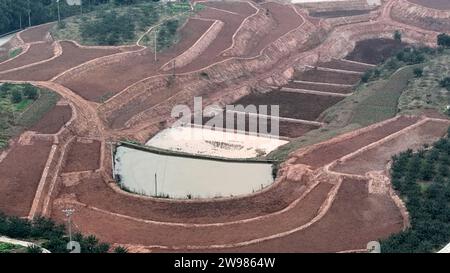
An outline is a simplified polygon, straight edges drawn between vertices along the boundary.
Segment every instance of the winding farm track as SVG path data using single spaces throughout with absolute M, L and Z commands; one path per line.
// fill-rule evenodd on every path
M 449 124 L 448 120 L 426 117 L 400 116 L 294 152 L 281 167 L 276 182 L 265 190 L 246 197 L 198 201 L 171 201 L 133 195 L 120 190 L 111 179 L 111 158 L 109 142 L 125 137 L 142 135 L 141 129 L 153 124 L 138 123 L 116 128 L 105 122 L 103 108 L 114 107 L 129 119 L 135 119 L 146 111 L 157 109 L 175 98 L 192 97 L 184 90 L 147 94 L 137 93 L 130 95 L 132 88 L 151 81 L 157 81 L 166 74 L 160 68 L 199 44 L 204 43 L 200 55 L 176 70 L 177 77 L 186 77 L 186 82 L 195 81 L 199 73 L 227 63 L 240 62 L 251 68 L 259 61 L 277 58 L 275 46 L 300 33 L 327 25 L 325 21 L 311 23 L 311 19 L 305 11 L 295 6 L 268 2 L 260 5 L 250 2 L 232 3 L 212 3 L 182 28 L 180 43 L 160 54 L 155 63 L 152 51 L 142 46 L 114 47 L 85 47 L 71 41 L 53 41 L 47 33 L 52 24 L 35 27 L 19 33 L 16 38 L 24 43 L 26 50 L 15 58 L 0 64 L 0 80 L 10 82 L 27 82 L 56 91 L 71 108 L 72 115 L 57 133 L 24 133 L 18 141 L 24 145 L 45 140 L 48 148 L 38 163 L 43 166 L 30 207 L 17 211 L 10 208 L 11 213 L 32 218 L 39 214 L 63 221 L 61 209 L 69 206 L 77 208 L 73 220 L 78 230 L 96 235 L 102 240 L 127 246 L 134 251 L 239 251 L 337 252 L 365 248 L 366 242 L 385 237 L 406 227 L 407 215 L 400 201 L 390 189 L 389 178 L 379 168 L 385 166 L 386 154 L 379 152 L 411 132 L 417 135 L 416 145 L 426 143 L 428 139 L 440 137 L 443 132 L 434 128 Z M 342 52 L 331 48 L 342 35 L 358 35 L 378 24 L 386 26 L 387 32 L 398 27 L 415 34 L 406 35 L 429 44 L 434 32 L 394 21 L 389 15 L 395 0 L 385 3 L 377 20 L 328 28 L 328 33 L 319 44 L 303 45 L 295 52 L 291 52 L 273 67 L 262 72 L 252 80 L 257 81 L 283 74 L 287 69 L 298 65 L 299 60 L 308 60 L 303 66 L 342 57 Z M 276 23 L 269 35 L 261 34 L 258 45 L 238 56 L 227 55 L 240 45 L 239 40 L 246 30 L 246 24 L 257 19 Z M 98 164 L 78 164 L 72 147 L 92 143 L 91 156 L 98 159 Z M 368 156 L 378 160 L 376 177 L 364 168 L 356 170 L 346 165 L 346 161 L 359 160 Z M 153 99 L 150 105 L 136 105 L 140 110 L 125 107 L 131 100 L 143 101 Z M 0 168 L 8 169 L 8 157 L 14 149 L 0 156 Z M 224 23 L 215 35 L 207 35 L 216 21 Z M 234 85 L 235 90 L 250 83 L 247 79 Z M 272 18 L 264 18 L 264 9 L 269 9 Z M 311 87 L 322 83 L 300 83 Z M 100 98 L 107 95 L 109 99 L 104 104 Z M 34 51 L 48 53 L 39 56 Z M 77 167 L 67 168 L 68 162 Z M 1 202 L 1 209 L 8 207 Z

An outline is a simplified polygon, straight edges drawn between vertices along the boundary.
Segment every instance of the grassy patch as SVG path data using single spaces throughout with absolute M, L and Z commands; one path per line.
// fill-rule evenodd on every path
M 84 45 L 127 45 L 134 44 L 149 28 L 166 20 L 170 17 L 174 17 L 184 14 L 191 14 L 190 5 L 186 3 L 139 2 L 133 5 L 117 6 L 112 4 L 103 6 L 105 8 L 82 15 L 71 17 L 64 20 L 61 24 L 55 25 L 51 31 L 55 38 L 62 40 L 75 40 Z
M 22 52 L 22 48 L 17 48 L 12 50 L 11 50 L 8 55 L 10 57 L 8 58 L 13 58 L 17 56 Z
M 46 113 L 53 107 L 59 99 L 59 95 L 53 92 L 43 89 L 37 89 L 37 96 L 33 98 L 27 97 L 25 90 L 31 88 L 30 85 L 14 84 L 4 84 L 0 86 L 0 149 L 7 147 L 9 139 L 18 135 L 28 128 L 33 126 Z M 13 93 L 20 94 L 20 100 L 13 101 Z
M 19 250 L 23 250 L 26 249 L 22 246 L 16 245 L 9 243 L 1 243 L 0 241 L 0 253 L 15 253 L 19 251 Z
M 412 79 L 406 89 L 402 94 L 399 100 L 399 110 L 404 113 L 417 113 L 427 109 L 434 109 L 442 113 L 448 113 L 447 107 L 450 105 L 450 94 L 445 88 L 441 86 L 439 82 L 444 78 L 450 76 L 450 50 L 446 50 L 440 55 L 432 59 L 424 65 L 423 76 Z

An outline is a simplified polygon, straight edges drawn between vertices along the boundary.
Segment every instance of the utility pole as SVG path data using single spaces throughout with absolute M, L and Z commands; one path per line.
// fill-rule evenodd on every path
M 157 60 L 157 27 L 155 27 L 154 42 L 154 52 L 155 54 L 154 59 L 156 63 Z
M 158 196 L 157 189 L 157 174 L 155 171 L 155 196 Z
M 30 0 L 28 0 L 28 15 L 29 27 L 31 27 L 31 11 Z
M 66 216 L 68 218 L 68 222 L 69 238 L 69 242 L 72 242 L 72 225 L 71 218 L 73 214 L 76 211 L 72 208 L 67 208 L 69 209 L 63 209 L 62 211 Z
M 57 5 L 58 17 L 58 22 L 62 21 L 61 20 L 60 13 L 60 3 L 59 5 L 60 1 L 61 0 L 55 0 L 57 1 Z

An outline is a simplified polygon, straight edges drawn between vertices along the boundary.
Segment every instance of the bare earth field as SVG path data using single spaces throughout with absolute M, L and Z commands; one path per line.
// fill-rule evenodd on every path
M 75 141 L 71 146 L 69 150 L 65 165 L 63 169 L 64 173 L 76 172 L 94 170 L 98 169 L 100 166 L 100 153 L 101 143 L 97 141 L 93 141 L 92 143 L 84 143 L 79 141 Z
M 0 74 L 0 79 L 7 80 L 17 80 L 40 81 L 47 81 L 61 73 L 71 68 L 93 59 L 104 56 L 120 52 L 118 49 L 106 49 L 84 48 L 80 48 L 73 43 L 63 41 L 65 42 L 61 42 L 62 50 L 63 51 L 62 55 L 48 62 L 4 74 Z
M 20 36 L 25 43 L 30 43 L 35 42 L 47 40 L 46 39 L 50 29 L 53 27 L 54 23 L 50 23 L 48 24 L 42 25 L 30 28 L 20 33 Z
M 339 72 L 311 69 L 304 72 L 299 73 L 295 76 L 294 76 L 296 80 L 314 82 L 329 83 L 340 84 L 351 85 L 355 84 L 359 81 L 361 76 L 357 74 L 351 74 Z
M 441 122 L 433 121 L 429 121 L 424 124 L 405 134 L 395 138 L 381 145 L 371 149 L 343 163 L 338 164 L 333 170 L 344 173 L 363 175 L 370 171 L 380 171 L 384 169 L 393 156 L 409 149 L 414 149 L 414 150 L 422 148 L 424 144 L 431 144 L 435 141 L 444 136 L 447 130 L 448 124 Z
M 284 209 L 305 191 L 305 183 L 293 183 L 289 181 L 284 181 L 272 187 L 270 191 L 261 193 L 256 195 L 232 200 L 217 200 L 214 202 L 208 202 L 194 201 L 187 203 L 171 202 L 163 199 L 159 200 L 139 198 L 130 195 L 118 194 L 108 186 L 105 182 L 100 179 L 93 179 L 89 180 L 84 180 L 78 185 L 62 189 L 60 196 L 67 194 L 74 194 L 80 202 L 109 211 L 144 219 L 169 222 L 206 223 L 235 221 L 259 216 L 278 211 Z M 102 195 L 102 199 L 97 197 Z
M 6 158 L 0 161 L 0 211 L 10 215 L 20 216 L 21 217 L 28 216 L 41 176 L 52 146 L 52 142 L 41 140 L 35 140 L 31 145 L 25 145 L 15 144 L 11 149 Z
M 410 2 L 424 6 L 430 8 L 438 9 L 443 10 L 449 10 L 450 8 L 450 2 L 447 0 L 407 0 Z
M 254 93 L 242 98 L 235 102 L 235 104 L 247 106 L 248 105 L 279 105 L 280 116 L 297 119 L 310 120 L 316 120 L 322 112 L 342 99 L 341 97 L 327 96 L 319 96 L 315 95 L 278 91 L 272 91 L 265 93 Z
M 30 130 L 43 134 L 55 134 L 70 120 L 72 116 L 72 111 L 69 105 L 63 106 L 56 105 L 39 120 Z
M 408 44 L 398 42 L 392 39 L 370 39 L 357 42 L 355 50 L 350 53 L 346 58 L 346 59 L 354 61 L 372 64 L 377 64 L 382 62 L 394 54 L 398 51 L 406 47 Z
M 332 185 L 325 183 L 321 183 L 316 187 L 301 201 L 296 206 L 290 210 L 280 214 L 274 215 L 270 218 L 262 218 L 257 220 L 223 226 L 205 226 L 189 227 L 158 225 L 147 223 L 139 222 L 129 219 L 113 217 L 116 228 L 107 235 L 100 236 L 101 239 L 108 241 L 119 241 L 127 235 L 127 242 L 138 244 L 150 245 L 151 244 L 172 246 L 201 245 L 207 246 L 212 243 L 220 244 L 224 244 L 262 237 L 294 227 L 308 222 L 314 217 L 327 195 Z M 74 218 L 74 223 L 82 228 L 82 231 L 88 233 L 99 233 L 96 231 L 104 229 L 108 222 L 112 220 L 111 216 L 98 211 L 87 208 L 81 208 Z M 55 209 L 55 216 L 61 219 L 59 209 Z M 274 220 L 278 225 L 273 225 Z
M 325 92 L 338 93 L 342 93 L 346 94 L 352 92 L 352 87 L 340 86 L 326 85 L 311 83 L 305 83 L 289 82 L 285 87 L 297 89 L 302 89 L 318 91 Z
M 83 47 L 69 41 L 54 41 L 62 46 L 62 54 L 54 59 L 11 72 L 0 73 L 1 81 L 43 81 L 38 83 L 56 92 L 64 99 L 44 115 L 20 140 L 14 141 L 8 153 L 0 153 L 0 211 L 25 218 L 35 211 L 62 223 L 66 220 L 60 209 L 70 207 L 77 209 L 73 219 L 74 229 L 87 235 L 92 233 L 102 241 L 129 246 L 131 251 L 260 252 L 332 252 L 364 249 L 369 241 L 382 239 L 403 229 L 405 221 L 399 208 L 388 193 L 373 194 L 373 183 L 367 179 L 350 178 L 349 174 L 365 175 L 368 171 L 382 171 L 392 155 L 409 148 L 419 148 L 445 134 L 448 124 L 445 117 L 435 115 L 433 120 L 424 117 L 401 116 L 294 151 L 276 165 L 277 177 L 275 183 L 259 192 L 240 197 L 186 200 L 144 197 L 121 190 L 113 179 L 109 144 L 102 150 L 103 144 L 126 139 L 141 141 L 170 125 L 170 109 L 174 104 L 190 101 L 194 94 L 200 94 L 211 103 L 253 105 L 280 105 L 280 116 L 304 121 L 280 120 L 280 136 L 295 139 L 319 127 L 322 113 L 352 93 L 363 72 L 407 46 L 391 39 L 379 39 L 399 28 L 408 40 L 429 43 L 437 33 L 395 21 L 391 16 L 393 0 L 383 1 L 382 12 L 369 16 L 364 12 L 352 9 L 311 14 L 317 18 L 308 17 L 306 10 L 294 5 L 271 2 L 202 2 L 206 7 L 188 20 L 178 32 L 179 42 L 155 55 L 151 49 L 138 46 L 124 47 Z M 9 62 L 0 63 L 0 72 L 47 60 L 53 57 L 52 39 L 48 32 L 53 23 L 28 29 L 11 41 L 11 46 L 24 46 L 18 37 L 31 46 L 29 51 Z M 186 52 L 192 54 L 185 63 L 173 70 L 162 69 L 165 65 Z M 446 1 L 409 0 L 415 3 L 446 9 Z M 264 31 L 253 40 L 243 37 L 259 23 Z M 352 22 L 353 18 L 342 18 L 342 24 L 336 26 L 323 18 L 354 16 L 363 21 Z M 320 139 L 330 138 L 325 127 L 316 131 Z M 356 41 L 356 48 L 344 60 L 336 59 L 344 56 Z M 220 30 L 211 28 L 216 20 L 221 21 L 221 26 Z M 210 28 L 218 33 L 213 38 L 205 34 Z M 301 89 L 293 92 L 281 91 L 282 87 Z M 171 82 L 168 74 L 176 73 L 176 80 Z M 211 38 L 203 46 L 201 37 Z M 208 68 L 202 75 L 198 69 Z M 371 39 L 357 42 L 362 37 Z
M 305 154 L 302 154 L 298 159 L 296 163 L 308 165 L 314 168 L 318 168 L 340 158 L 345 155 L 357 150 L 371 143 L 379 140 L 385 137 L 411 125 L 417 122 L 418 118 L 401 117 L 401 118 L 391 121 L 382 126 L 373 129 L 335 143 L 331 146 L 320 146 Z
M 346 70 L 360 72 L 364 72 L 368 70 L 370 66 L 362 64 L 349 62 L 345 60 L 341 60 L 335 59 L 329 62 L 319 64 L 320 67 L 333 68 L 331 69 Z
M 150 49 L 126 54 L 122 60 L 89 68 L 66 79 L 58 79 L 57 82 L 67 87 L 88 100 L 99 101 L 102 96 L 107 95 L 111 96 L 140 80 L 154 75 L 159 69 L 163 65 L 172 58 L 182 53 L 194 44 L 213 23 L 208 21 L 194 19 L 190 19 L 186 25 L 182 28 L 180 35 L 180 42 L 173 47 L 159 54 L 156 63 L 154 60 L 154 54 Z M 127 70 L 127 74 L 122 72 Z
M 53 56 L 53 48 L 50 43 L 39 43 L 37 44 L 32 44 L 27 52 L 23 54 L 12 60 L 2 64 L 0 64 L 0 72 L 30 64 L 49 59 Z
M 402 218 L 397 208 L 390 198 L 384 195 L 380 195 L 368 194 L 367 182 L 356 180 L 345 179 L 332 206 L 329 211 L 322 219 L 306 229 L 299 231 L 287 236 L 243 247 L 222 249 L 223 252 L 337 252 L 346 250 L 361 249 L 365 249 L 368 241 L 377 240 L 388 237 L 390 234 L 401 231 L 402 227 Z

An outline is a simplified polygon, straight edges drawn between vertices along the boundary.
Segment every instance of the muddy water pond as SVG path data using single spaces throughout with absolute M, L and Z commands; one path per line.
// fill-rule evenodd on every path
M 203 158 L 185 155 L 181 156 L 125 146 L 118 146 L 115 153 L 114 167 L 116 179 L 124 190 L 131 192 L 148 196 L 183 199 L 227 197 L 245 195 L 259 191 L 273 183 L 272 164 L 268 162 L 231 160 L 227 159 Z

